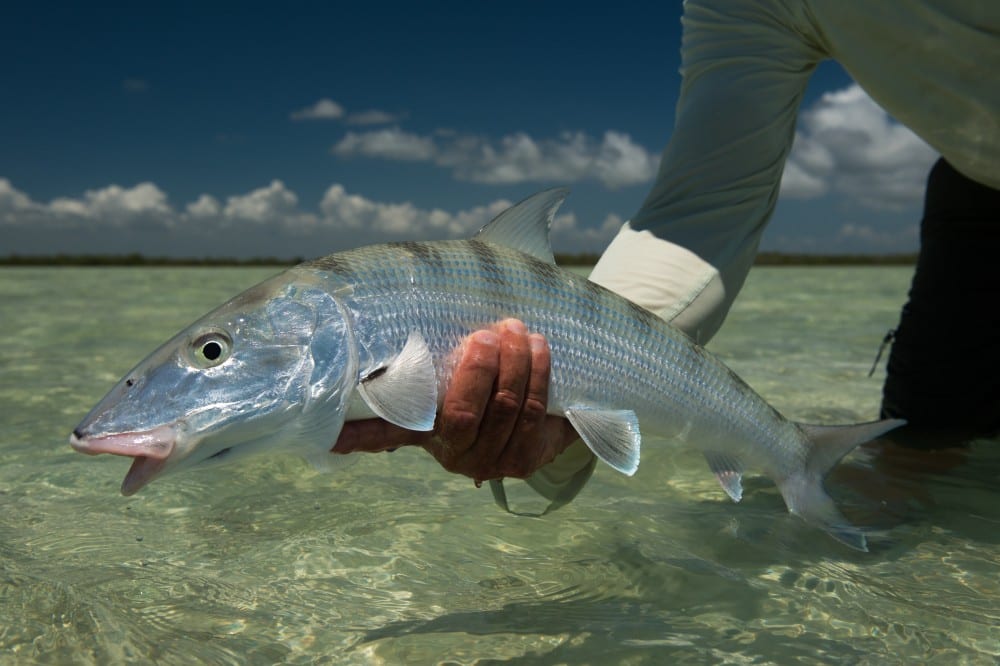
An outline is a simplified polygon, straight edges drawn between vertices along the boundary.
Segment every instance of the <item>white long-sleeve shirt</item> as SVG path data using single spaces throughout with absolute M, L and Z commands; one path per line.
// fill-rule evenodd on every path
M 683 15 L 682 82 L 673 135 L 663 155 L 657 180 L 639 212 L 621 229 L 591 274 L 591 279 L 658 313 L 704 345 L 719 328 L 752 265 L 762 233 L 776 203 L 784 164 L 792 146 L 798 110 L 810 75 L 821 60 L 838 60 L 875 101 L 927 142 L 963 175 L 993 188 L 1000 188 L 1000 0 L 686 0 Z M 536 491 L 552 499 L 571 486 L 578 491 L 592 468 L 592 454 L 579 442 L 528 480 Z
M 590 278 L 671 320 L 703 344 L 721 324 L 752 265 L 762 233 L 776 203 L 784 164 L 792 145 L 798 111 L 809 77 L 822 59 L 837 59 L 874 100 L 939 152 L 959 173 L 988 186 L 1000 189 L 1000 0 L 686 0 L 683 19 L 682 82 L 674 131 L 662 159 L 657 180 L 640 210 L 614 239 Z

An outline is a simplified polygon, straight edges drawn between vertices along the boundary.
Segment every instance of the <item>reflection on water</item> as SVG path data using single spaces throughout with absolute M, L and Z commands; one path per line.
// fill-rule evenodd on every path
M 128 463 L 120 458 L 80 456 L 65 443 L 70 429 L 126 370 L 171 333 L 227 297 L 268 274 L 257 269 L 14 269 L 0 275 L 0 662 L 191 664 L 193 658 L 212 663 L 472 663 L 516 659 L 524 663 L 888 662 L 991 663 L 1000 656 L 1000 452 L 988 441 L 957 453 L 858 452 L 836 471 L 829 486 L 846 514 L 873 531 L 871 554 L 853 553 L 787 514 L 775 487 L 764 479 L 747 479 L 744 502 L 730 503 L 698 455 L 654 440 L 645 444 L 640 472 L 629 480 L 604 467 L 575 502 L 545 519 L 519 518 L 495 510 L 488 492 L 443 471 L 418 450 L 370 456 L 333 474 L 318 474 L 297 459 L 272 458 L 159 480 L 130 499 L 117 494 Z M 756 270 L 714 349 L 784 413 L 800 420 L 837 423 L 874 417 L 881 379 L 865 377 L 884 330 L 894 325 L 910 274 L 906 269 L 785 269 Z

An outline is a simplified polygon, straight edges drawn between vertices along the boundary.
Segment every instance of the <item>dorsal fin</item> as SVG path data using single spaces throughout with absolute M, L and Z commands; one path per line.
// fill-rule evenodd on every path
M 549 229 L 556 211 L 569 193 L 569 188 L 556 188 L 540 192 L 506 209 L 480 230 L 473 239 L 508 247 L 524 252 L 548 263 L 555 263 L 549 239 Z

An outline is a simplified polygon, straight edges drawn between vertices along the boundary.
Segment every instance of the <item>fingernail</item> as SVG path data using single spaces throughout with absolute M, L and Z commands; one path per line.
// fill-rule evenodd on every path
M 545 351 L 547 344 L 545 338 L 539 334 L 534 334 L 529 337 L 529 342 L 532 352 L 539 353 Z
M 496 333 L 486 330 L 482 330 L 474 333 L 472 339 L 477 343 L 486 345 L 495 346 L 499 345 L 499 338 Z
M 506 327 L 509 331 L 518 335 L 523 335 L 527 334 L 527 329 L 524 323 L 519 320 L 508 320 L 506 323 Z

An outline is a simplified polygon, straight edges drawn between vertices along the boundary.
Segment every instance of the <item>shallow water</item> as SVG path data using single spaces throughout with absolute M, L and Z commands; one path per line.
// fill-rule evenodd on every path
M 767 480 L 747 479 L 743 503 L 730 503 L 698 454 L 646 439 L 640 472 L 629 480 L 604 466 L 574 503 L 541 520 L 504 515 L 470 480 L 446 473 L 419 450 L 367 456 L 334 474 L 318 474 L 296 458 L 270 458 L 158 480 L 130 499 L 117 493 L 129 461 L 111 456 L 83 457 L 66 444 L 69 431 L 126 370 L 168 336 L 217 303 L 273 272 L 266 269 L 2 269 L 0 278 L 0 663 L 194 663 L 492 663 L 652 664 L 673 663 L 994 663 L 1000 653 L 1000 456 L 996 445 L 978 444 L 967 454 L 851 455 L 828 483 L 846 513 L 875 532 L 871 554 L 853 552 L 785 513 L 781 497 Z M 726 326 L 710 347 L 780 410 L 798 420 L 835 423 L 875 417 L 883 370 L 866 377 L 882 334 L 895 324 L 911 273 L 905 268 L 756 268 Z M 532 498 L 511 489 L 525 507 Z

